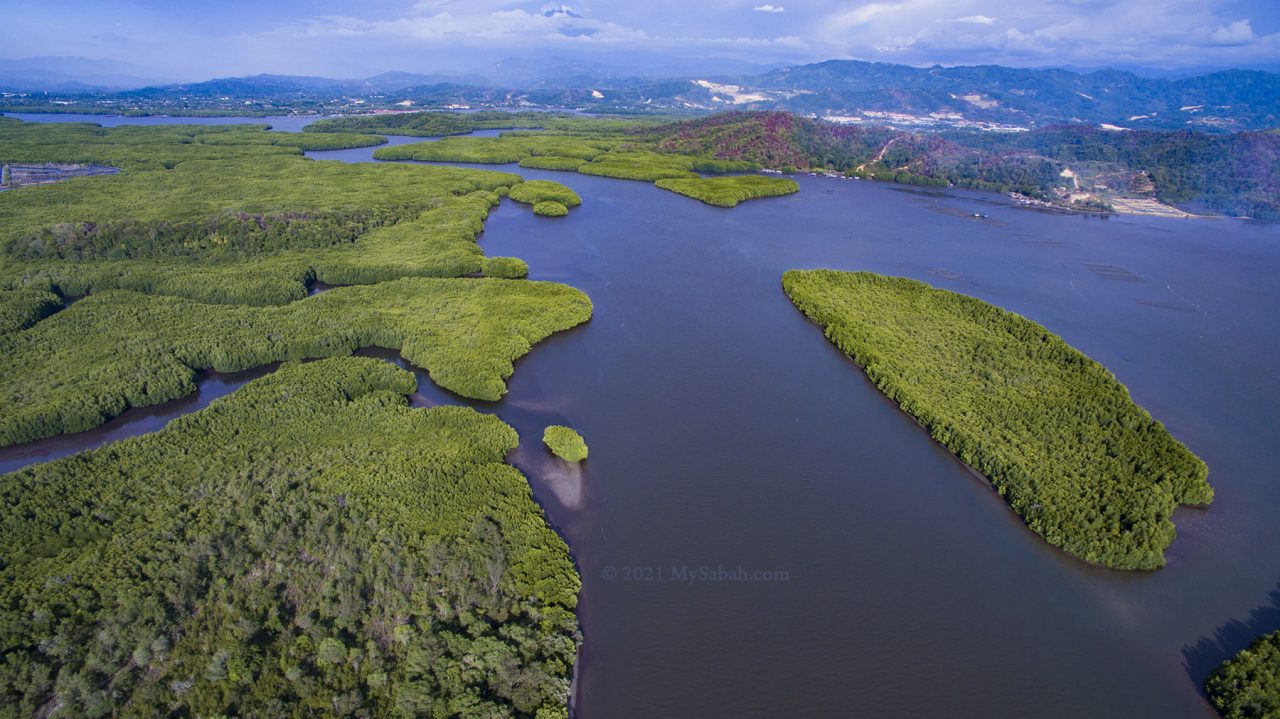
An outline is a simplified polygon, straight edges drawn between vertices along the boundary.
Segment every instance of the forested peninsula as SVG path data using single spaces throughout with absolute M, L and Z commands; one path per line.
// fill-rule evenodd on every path
M 198 412 L 178 418 L 162 430 L 0 477 L 0 647 L 0 717 L 38 716 L 56 705 L 63 716 L 488 716 L 566 717 L 570 677 L 579 638 L 575 615 L 579 581 L 564 542 L 548 527 L 524 477 L 503 458 L 517 443 L 516 433 L 497 418 L 464 407 L 408 408 L 405 395 L 415 392 L 414 375 L 377 359 L 343 358 L 288 365 Z
M 94 427 L 131 407 L 160 403 L 194 392 L 200 369 L 232 370 L 285 361 L 277 371 L 155 432 L 0 477 L 0 715 L 135 716 L 357 716 L 566 717 L 579 636 L 575 612 L 580 581 L 563 541 L 550 529 L 523 476 L 503 460 L 518 442 L 515 432 L 497 418 L 464 407 L 408 408 L 415 376 L 381 360 L 340 357 L 362 347 L 394 348 L 447 389 L 474 399 L 499 400 L 516 361 L 544 337 L 588 321 L 593 307 L 585 294 L 564 284 L 524 280 L 528 266 L 518 258 L 486 257 L 476 242 L 489 211 L 524 182 L 518 174 L 449 168 L 309 160 L 303 150 L 381 145 L 378 135 L 267 132 L 266 126 L 101 127 L 88 124 L 42 125 L 0 119 L 0 162 L 89 164 L 121 171 L 10 187 L 0 197 L 0 446 Z M 575 203 L 576 195 L 557 183 L 543 182 L 515 192 L 523 201 Z M 308 298 L 320 281 L 334 287 Z
M 636 133 L 651 127 L 651 123 L 575 118 L 567 125 L 551 120 L 546 123 L 553 129 L 542 131 L 517 130 L 494 137 L 461 137 L 382 148 L 374 152 L 375 159 L 496 164 L 518 163 L 521 167 L 568 172 L 656 183 L 658 187 L 719 207 L 733 207 L 745 200 L 796 193 L 800 188 L 793 180 L 753 175 L 705 178 L 701 174 L 749 173 L 761 169 L 761 163 L 741 160 L 723 160 L 704 154 L 683 154 L 659 151 L 657 143 Z M 361 127 L 382 128 L 375 120 L 365 123 L 346 123 L 327 126 L 333 128 Z
M 1208 505 L 1213 497 L 1205 464 L 1132 400 L 1127 390 L 1110 372 L 1035 322 L 975 299 L 904 278 L 829 270 L 791 270 L 783 276 L 783 288 L 794 304 L 865 371 L 871 381 L 965 463 L 985 476 L 1026 525 L 1050 543 L 1083 560 L 1117 569 L 1154 569 L 1164 565 L 1164 551 L 1176 534 L 1170 517 L 1178 505 Z

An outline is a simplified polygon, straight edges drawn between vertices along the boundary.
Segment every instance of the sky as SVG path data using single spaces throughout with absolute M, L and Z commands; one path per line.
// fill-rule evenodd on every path
M 564 4 L 515 0 L 204 0 L 7 0 L 0 32 L 0 57 L 75 56 L 119 61 L 150 77 L 179 80 L 263 73 L 362 77 L 390 70 L 451 73 L 472 71 L 506 58 L 569 57 L 623 67 L 659 66 L 673 58 L 725 58 L 761 64 L 791 64 L 834 59 L 853 59 L 922 65 L 999 64 L 1018 66 L 1134 66 L 1160 68 L 1273 65 L 1280 63 L 1280 0 L 580 0 Z

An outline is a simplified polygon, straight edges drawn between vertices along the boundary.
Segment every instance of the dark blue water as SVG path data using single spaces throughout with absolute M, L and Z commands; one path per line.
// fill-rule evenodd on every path
M 487 254 L 523 257 L 533 278 L 568 282 L 591 295 L 596 314 L 589 324 L 553 337 L 520 361 L 503 402 L 470 404 L 513 423 L 524 439 L 513 459 L 529 476 L 550 517 L 570 541 L 583 573 L 582 618 L 586 641 L 579 669 L 576 707 L 581 718 L 675 716 L 1212 717 L 1198 687 L 1206 672 L 1261 631 L 1280 628 L 1280 424 L 1274 418 L 1280 405 L 1280 227 L 1239 221 L 1079 217 L 1019 208 L 989 194 L 923 191 L 867 182 L 801 177 L 802 193 L 721 210 L 640 183 L 564 173 L 518 170 L 572 186 L 585 202 L 565 219 L 540 218 L 508 200 L 493 213 L 480 240 Z M 1138 400 L 1208 463 L 1218 499 L 1209 510 L 1180 510 L 1168 568 L 1149 573 L 1121 573 L 1084 566 L 1029 533 L 995 494 L 886 399 L 790 305 L 779 286 L 783 270 L 812 266 L 910 276 L 1021 312 L 1112 369 Z M 552 461 L 539 445 L 541 428 L 552 421 L 579 427 L 591 446 L 591 458 L 579 472 Z M 464 402 L 422 379 L 418 404 Z M 746 581 L 696 581 L 700 567 L 725 571 Z M 369 148 L 312 155 L 368 159 Z
M 1251 633 L 1228 627 L 1223 645 L 1201 643 L 1227 622 L 1259 615 L 1255 628 L 1280 628 L 1271 593 L 1280 578 L 1280 425 L 1271 420 L 1280 404 L 1279 231 L 1244 222 L 1076 217 L 1025 210 L 979 194 L 923 194 L 866 182 L 801 178 L 801 194 L 719 211 L 640 183 L 549 173 L 525 173 L 563 180 L 583 196 L 585 204 L 561 221 L 533 217 L 521 207 L 503 205 L 480 241 L 489 254 L 523 256 L 537 278 L 570 282 L 592 296 L 597 312 L 591 324 L 533 352 L 517 369 L 511 399 L 534 389 L 589 438 L 589 518 L 570 521 L 552 504 L 549 514 L 568 530 L 584 574 L 584 650 L 578 705 L 583 717 L 650 716 L 1210 716 L 1197 688 L 1204 674 Z M 1131 575 L 1088 567 L 1051 548 L 1027 530 L 993 493 L 884 398 L 789 303 L 778 287 L 781 272 L 794 267 L 830 267 L 909 276 L 998 304 L 1040 321 L 1113 370 L 1139 401 L 1208 462 L 1219 499 L 1209 511 L 1182 510 L 1167 569 Z M 790 572 L 790 582 L 694 583 L 622 580 L 628 566 L 643 580 L 658 570 L 703 565 Z
M 568 282 L 589 293 L 597 310 L 590 324 L 547 342 L 519 364 L 508 399 L 493 409 L 525 436 L 520 459 L 541 457 L 536 438 L 547 420 L 580 427 L 592 446 L 588 469 L 578 486 L 525 465 L 553 520 L 566 532 L 582 567 L 585 643 L 577 707 L 581 717 L 656 716 L 1213 716 L 1198 690 L 1206 672 L 1261 631 L 1280 628 L 1280 603 L 1272 593 L 1280 579 L 1280 429 L 1270 420 L 1279 404 L 1280 227 L 1236 221 L 1081 217 L 1019 208 L 986 193 L 929 192 L 873 183 L 801 177 L 801 194 L 717 210 L 637 182 L 496 167 L 566 183 L 585 199 L 566 219 L 538 218 L 511 202 L 494 212 L 480 241 L 488 254 L 524 257 L 534 278 Z M 1218 498 L 1210 511 L 1182 510 L 1167 569 L 1133 575 L 1086 567 L 1031 535 L 992 492 L 883 397 L 788 303 L 778 284 L 784 269 L 824 266 L 910 276 L 1012 309 L 1037 320 L 1112 369 L 1140 402 L 1209 463 Z M 678 582 L 673 575 L 703 567 L 786 573 L 787 581 Z

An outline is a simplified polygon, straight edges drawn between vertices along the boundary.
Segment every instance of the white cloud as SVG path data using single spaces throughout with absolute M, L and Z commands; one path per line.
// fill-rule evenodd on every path
M 1256 39 L 1248 18 L 1215 28 L 1210 37 L 1213 43 L 1219 45 L 1240 45 L 1249 43 Z
M 447 11 L 388 20 L 370 20 L 341 16 L 326 16 L 274 29 L 270 34 L 288 37 L 361 37 L 390 40 L 473 43 L 509 42 L 522 45 L 550 42 L 572 41 L 602 43 L 626 41 L 639 42 L 650 38 L 643 30 L 625 27 L 611 22 L 584 18 L 559 6 L 534 14 L 521 9 L 498 10 L 484 14 L 453 14 Z
M 239 37 L 263 57 L 332 57 L 336 42 L 359 53 L 362 60 L 389 67 L 476 63 L 472 58 L 517 52 L 641 54 L 649 57 L 670 54 L 682 57 L 720 56 L 757 61 L 801 62 L 845 58 L 921 64 L 1001 64 L 1030 66 L 1051 64 L 1180 66 L 1280 62 L 1280 36 L 1266 22 L 1254 27 L 1246 17 L 1257 19 L 1272 0 L 809 0 L 804 4 L 732 0 L 651 0 L 647 3 L 598 0 L 583 10 L 583 0 L 419 0 L 416 9 L 398 16 L 318 16 L 260 32 L 246 32 Z M 715 27 L 715 35 L 698 34 Z
M 429 10 L 394 19 L 364 19 L 346 16 L 323 16 L 274 28 L 259 34 L 242 36 L 246 41 L 270 44 L 280 53 L 288 42 L 315 48 L 326 40 L 344 41 L 355 47 L 379 46 L 383 54 L 420 50 L 424 53 L 446 53 L 456 48 L 482 53 L 501 47 L 503 52 L 514 51 L 591 52 L 600 51 L 635 52 L 695 56 L 700 53 L 742 58 L 804 61 L 818 54 L 808 42 L 795 35 L 755 36 L 727 32 L 719 36 L 690 36 L 683 32 L 663 33 L 581 14 L 565 4 L 547 4 L 532 12 L 521 8 L 510 8 L 501 0 L 489 0 L 488 9 L 478 12 L 453 6 L 447 12 L 436 5 L 420 4 Z
M 1260 35 L 1242 15 L 1260 12 L 1278 0 L 875 0 L 871 2 L 832 2 L 810 29 L 811 36 L 844 57 L 916 64 L 967 64 L 994 63 L 1015 65 L 1074 64 L 1093 66 L 1104 64 L 1162 66 L 1261 63 L 1280 61 L 1280 33 Z
M 541 7 L 541 14 L 545 17 L 551 17 L 557 15 L 561 15 L 574 18 L 580 18 L 581 16 L 575 12 L 572 8 L 564 4 L 556 5 L 548 4 Z
M 827 25 L 833 30 L 841 30 L 853 27 L 867 25 L 879 17 L 892 13 L 902 7 L 883 3 L 871 3 L 839 14 L 827 20 Z

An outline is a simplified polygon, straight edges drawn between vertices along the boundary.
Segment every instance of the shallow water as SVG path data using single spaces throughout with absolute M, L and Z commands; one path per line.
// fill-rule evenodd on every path
M 507 200 L 493 213 L 480 240 L 488 255 L 515 255 L 529 262 L 532 278 L 569 282 L 592 296 L 596 314 L 589 324 L 551 338 L 518 363 L 507 398 L 495 404 L 464 401 L 422 379 L 415 404 L 465 403 L 498 415 L 521 431 L 522 443 L 511 459 L 527 472 L 551 519 L 568 538 L 584 575 L 581 615 L 587 640 L 579 667 L 577 709 L 580 717 L 847 716 L 1213 717 L 1197 688 L 1206 672 L 1261 631 L 1280 628 L 1280 480 L 1280 368 L 1280 227 L 1242 221 L 1070 216 L 1029 210 L 981 193 L 921 191 L 875 183 L 800 176 L 801 194 L 719 210 L 641 183 L 566 173 L 518 170 L 572 186 L 585 202 L 563 219 L 542 218 Z M 1207 462 L 1218 499 L 1209 510 L 1180 510 L 1168 568 L 1146 574 L 1089 568 L 1029 533 L 993 492 L 879 393 L 787 300 L 779 285 L 783 270 L 809 267 L 867 270 L 921 279 L 1026 314 L 1111 369 L 1142 405 Z M 581 429 L 592 457 L 576 473 L 540 448 L 541 428 L 554 422 Z M 770 581 L 697 581 L 697 568 L 772 572 Z M 358 162 L 373 150 L 310 154 Z

